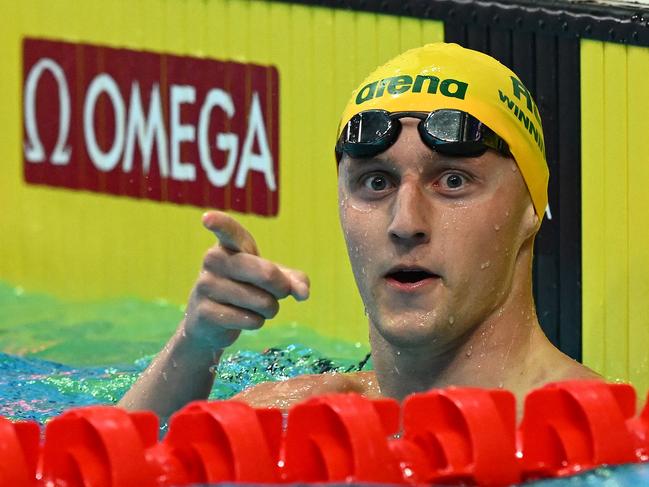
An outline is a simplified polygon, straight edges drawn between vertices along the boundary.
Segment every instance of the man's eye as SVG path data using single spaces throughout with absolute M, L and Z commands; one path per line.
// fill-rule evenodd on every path
M 385 176 L 379 175 L 370 175 L 369 177 L 365 178 L 364 182 L 364 186 L 368 189 L 375 191 L 382 191 L 389 188 L 390 184 L 388 180 Z
M 450 189 L 456 189 L 460 188 L 467 182 L 467 178 L 463 175 L 458 173 L 449 173 L 442 176 L 439 180 L 438 185 L 440 185 Z

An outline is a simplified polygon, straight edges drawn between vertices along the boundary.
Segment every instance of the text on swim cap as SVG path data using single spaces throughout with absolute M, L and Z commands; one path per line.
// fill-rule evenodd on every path
M 512 86 L 514 95 L 521 101 L 521 95 L 525 97 L 528 110 L 533 113 L 537 121 L 541 124 L 541 119 L 536 105 L 533 100 L 531 95 L 527 89 L 522 82 L 513 76 L 511 76 Z
M 356 97 L 356 104 L 359 105 L 374 98 L 382 97 L 386 92 L 391 95 L 396 95 L 411 91 L 414 93 L 421 93 L 426 83 L 427 85 L 427 94 L 437 94 L 438 90 L 444 96 L 464 99 L 468 87 L 467 83 L 453 79 L 445 79 L 440 82 L 440 78 L 433 76 L 417 75 L 414 80 L 411 75 L 400 75 L 398 76 L 390 77 L 375 81 L 364 86 L 358 93 Z
M 544 143 L 542 134 L 540 130 L 536 128 L 531 117 L 527 117 L 524 113 L 523 109 L 519 107 L 516 103 L 500 90 L 498 90 L 500 99 L 508 108 L 525 128 L 533 138 L 542 153 L 544 153 Z

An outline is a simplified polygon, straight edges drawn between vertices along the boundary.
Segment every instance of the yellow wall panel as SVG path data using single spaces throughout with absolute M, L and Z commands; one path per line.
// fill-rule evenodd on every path
M 604 90 L 604 55 L 603 44 L 595 41 L 582 41 L 581 48 L 582 143 L 582 242 L 588 242 L 588 245 L 582 245 L 583 293 L 583 362 L 599 372 L 604 371 L 605 355 L 604 331 L 605 327 L 605 263 L 604 226 L 602 222 L 604 211 L 604 200 L 602 196 L 605 188 L 604 169 L 605 162 L 604 155 L 604 103 L 590 101 L 603 100 Z
M 646 185 L 649 180 L 649 154 L 646 149 L 647 135 L 649 131 L 649 99 L 646 95 L 649 76 L 649 49 L 631 46 L 627 48 L 628 56 L 628 94 L 629 104 L 632 108 L 628 113 L 628 212 L 628 322 L 629 378 L 640 391 L 646 391 L 649 387 L 649 227 L 647 216 L 649 209 L 649 192 Z
M 627 163 L 627 113 L 628 109 L 627 88 L 627 70 L 626 47 L 618 44 L 604 44 L 604 79 L 617 82 L 606 82 L 604 88 L 604 106 L 605 114 L 604 179 L 607 187 L 604 196 L 605 208 L 603 218 L 605 223 L 604 240 L 607 247 L 605 270 L 605 293 L 607 301 L 605 316 L 607 325 L 605 330 L 606 352 L 606 375 L 612 378 L 626 380 L 628 373 L 628 280 L 628 215 L 627 198 L 628 186 Z
M 581 45 L 582 127 L 583 329 L 584 362 L 613 380 L 631 380 L 637 387 L 642 397 L 649 386 L 649 307 L 647 299 L 649 292 L 649 234 L 646 219 L 649 197 L 645 182 L 649 179 L 649 156 L 646 151 L 649 105 L 646 94 L 649 71 L 649 51 L 645 48 L 583 40 Z
M 277 66 L 280 80 L 280 209 L 277 218 L 236 215 L 254 234 L 265 257 L 306 271 L 313 281 L 312 298 L 304 304 L 286 300 L 276 322 L 301 322 L 327 334 L 361 342 L 367 336 L 365 320 L 349 267 L 337 216 L 336 175 L 333 147 L 338 117 L 352 89 L 378 64 L 407 47 L 443 39 L 442 23 L 371 14 L 260 1 L 232 0 L 144 0 L 140 2 L 90 0 L 85 2 L 30 0 L 2 3 L 3 17 L 13 19 L 0 30 L 1 60 L 0 160 L 4 171 L 0 184 L 0 280 L 64 297 L 76 299 L 98 299 L 129 295 L 184 304 L 204 253 L 215 238 L 200 227 L 200 208 L 26 184 L 22 176 L 22 130 L 20 97 L 22 88 L 21 42 L 25 36 Z
M 413 18 L 399 18 L 399 35 L 400 33 L 399 52 L 401 52 L 422 45 L 422 35 L 421 22 Z

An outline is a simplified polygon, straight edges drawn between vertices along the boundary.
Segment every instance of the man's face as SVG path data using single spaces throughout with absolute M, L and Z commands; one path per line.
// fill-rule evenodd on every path
M 418 347 L 435 343 L 439 346 L 449 345 L 496 312 L 509 295 L 520 249 L 525 241 L 531 242 L 537 222 L 526 187 L 514 160 L 489 150 L 480 157 L 466 158 L 446 156 L 431 150 L 422 142 L 416 128 L 418 119 L 402 119 L 403 129 L 396 143 L 386 151 L 370 159 L 354 159 L 344 155 L 339 172 L 339 197 L 340 217 L 354 274 L 372 327 L 389 342 L 401 347 Z

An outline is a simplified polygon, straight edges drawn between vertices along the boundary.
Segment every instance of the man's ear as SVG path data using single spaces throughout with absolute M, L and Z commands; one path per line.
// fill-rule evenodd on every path
M 526 241 L 532 237 L 534 237 L 539 230 L 541 225 L 541 221 L 537 215 L 531 199 L 528 198 L 528 202 L 524 212 L 520 228 L 520 232 L 521 244 Z

